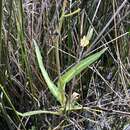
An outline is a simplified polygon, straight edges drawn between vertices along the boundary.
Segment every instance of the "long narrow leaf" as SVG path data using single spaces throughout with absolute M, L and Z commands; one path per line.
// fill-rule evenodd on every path
M 61 103 L 61 98 L 59 89 L 58 89 L 49 77 L 49 76 L 46 70 L 45 69 L 45 68 L 42 61 L 42 57 L 38 46 L 35 40 L 33 40 L 35 48 L 35 50 L 38 62 L 40 69 L 44 78 L 46 83 L 47 83 L 49 89 L 55 98 Z
M 39 110 L 35 111 L 31 111 L 23 113 L 17 112 L 18 115 L 23 117 L 36 115 L 41 114 L 39 115 L 43 114 L 47 114 L 60 115 L 60 113 L 55 111 L 50 111 L 42 110 Z
M 87 67 L 97 60 L 98 60 L 98 58 L 107 50 L 105 49 L 104 49 L 102 50 L 101 51 L 94 54 L 90 56 L 85 59 L 82 60 L 77 64 L 71 68 L 64 74 L 62 75 L 60 79 L 59 79 L 57 83 L 58 85 L 58 87 L 62 88 L 64 91 L 66 83 L 68 83 L 73 77 L 77 75 Z

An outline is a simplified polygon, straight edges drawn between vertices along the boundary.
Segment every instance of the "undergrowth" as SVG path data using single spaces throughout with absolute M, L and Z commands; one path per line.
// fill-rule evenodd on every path
M 130 123 L 130 69 L 130 40 L 129 36 L 130 30 L 130 4 L 128 0 L 1 0 L 0 3 L 0 129 L 3 130 L 81 130 L 126 130 Z

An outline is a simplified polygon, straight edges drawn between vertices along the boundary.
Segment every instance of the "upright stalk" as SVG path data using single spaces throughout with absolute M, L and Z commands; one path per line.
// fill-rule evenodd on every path
M 57 69 L 59 78 L 59 80 L 61 76 L 60 73 L 60 62 L 59 49 L 59 43 L 61 42 L 61 38 L 60 33 L 61 33 L 62 25 L 64 20 L 65 12 L 64 13 L 66 5 L 66 0 L 64 0 L 63 5 L 61 17 L 60 17 L 58 26 L 57 27 L 57 31 L 59 35 L 56 39 L 56 49 L 55 53 L 56 57 L 56 61 Z
M 0 0 L 0 63 L 1 65 L 2 55 L 2 24 L 3 14 L 2 16 L 3 12 L 3 8 L 2 3 L 3 5 L 3 0 Z
M 22 63 L 24 68 L 25 66 L 25 70 L 27 75 L 28 81 L 29 79 L 30 90 L 33 96 L 33 99 L 35 99 L 34 95 L 34 91 L 32 83 L 32 79 L 31 70 L 29 64 L 27 49 L 25 43 L 25 36 L 24 32 L 25 34 L 24 25 L 24 15 L 23 4 L 23 0 L 19 0 L 18 3 L 17 2 L 16 0 L 17 5 L 18 4 L 17 9 L 18 7 L 17 22 L 18 37 L 18 40 L 20 41 L 18 41 L 20 45 L 22 56 Z

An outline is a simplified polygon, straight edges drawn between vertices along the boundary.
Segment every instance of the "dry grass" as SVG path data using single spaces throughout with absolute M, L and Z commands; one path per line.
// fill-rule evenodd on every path
M 24 129 L 29 130 L 56 130 L 60 129 L 69 130 L 120 130 L 124 128 L 124 126 L 129 124 L 130 108 L 130 73 L 130 40 L 129 35 L 130 13 L 130 4 L 125 0 L 111 0 L 107 1 L 103 0 L 23 0 L 1 0 L 0 3 L 0 24 L 0 83 L 4 88 L 5 93 L 0 90 L 0 128 L 4 130 Z M 97 62 L 86 69 L 79 75 L 73 78 L 71 82 L 67 84 L 66 93 L 68 101 L 74 92 L 78 93 L 80 97 L 77 102 L 81 104 L 88 110 L 80 110 L 69 112 L 64 112 L 61 117 L 50 114 L 43 114 L 21 118 L 16 112 L 16 110 L 20 112 L 26 112 L 34 110 L 41 110 L 56 111 L 59 107 L 58 103 L 49 91 L 45 82 L 39 69 L 34 50 L 33 39 L 38 43 L 43 57 L 43 62 L 48 73 L 52 80 L 56 83 L 58 78 L 63 73 L 73 65 L 86 57 L 93 52 L 97 52 L 103 48 L 108 48 L 105 54 Z M 83 36 L 87 34 L 90 27 L 91 27 L 95 30 L 88 46 L 83 49 L 80 45 L 80 41 Z M 63 19 L 61 17 L 65 7 L 65 14 L 70 14 L 80 7 L 81 11 L 70 16 Z

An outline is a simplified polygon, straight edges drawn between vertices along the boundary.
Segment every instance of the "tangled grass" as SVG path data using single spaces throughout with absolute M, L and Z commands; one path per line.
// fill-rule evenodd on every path
M 0 128 L 3 130 L 23 130 L 88 130 L 126 130 L 125 128 L 130 122 L 130 88 L 130 40 L 129 36 L 130 12 L 130 2 L 126 0 L 55 0 L 2 0 L 0 2 L 0 90 Z M 74 76 L 71 81 L 66 84 L 65 90 L 65 96 L 67 101 L 66 105 L 75 101 L 79 105 L 80 103 L 80 109 L 66 109 L 66 107 L 62 108 L 59 103 L 49 90 L 45 79 L 40 71 L 35 52 L 34 45 L 34 40 L 35 40 L 40 49 L 46 71 L 48 75 L 54 84 L 71 68 L 76 64 L 80 63 L 83 59 L 99 52 L 103 49 L 107 49 L 97 61 L 87 68 L 86 68 L 79 74 Z M 57 114 L 58 110 L 62 110 L 61 114 Z

